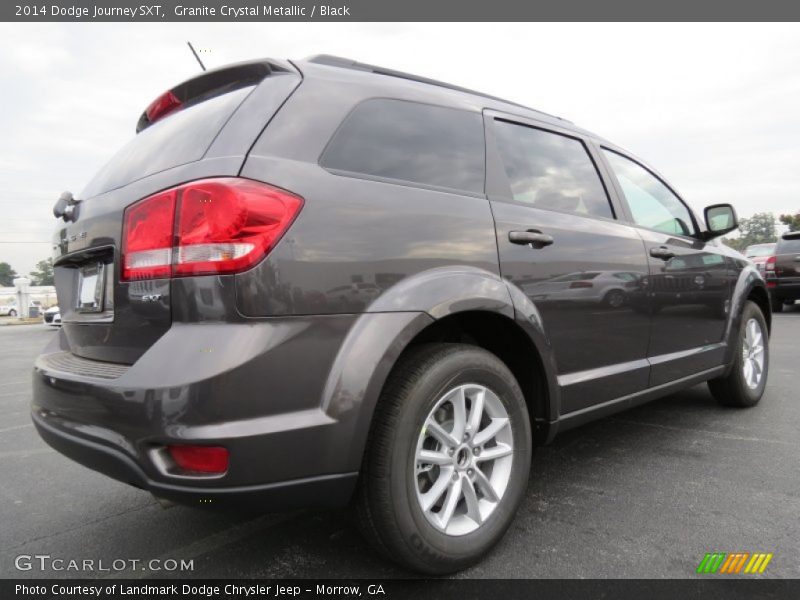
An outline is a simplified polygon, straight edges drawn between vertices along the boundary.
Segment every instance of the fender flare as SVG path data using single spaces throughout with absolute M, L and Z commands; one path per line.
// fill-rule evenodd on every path
M 735 347 L 734 337 L 739 330 L 744 302 L 748 299 L 754 288 L 761 288 L 769 300 L 769 292 L 763 278 L 754 265 L 746 264 L 740 272 L 731 294 L 731 302 L 724 337 L 726 341 L 726 349 L 724 362 L 727 366 L 726 374 L 733 363 Z M 770 327 L 772 317 L 771 312 L 764 315 Z

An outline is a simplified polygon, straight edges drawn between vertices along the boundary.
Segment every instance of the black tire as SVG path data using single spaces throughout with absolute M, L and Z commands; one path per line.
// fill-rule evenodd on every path
M 784 305 L 782 301 L 778 300 L 773 300 L 771 303 L 771 309 L 773 313 L 779 313 L 783 312 L 784 308 Z
M 759 307 L 753 302 L 747 301 L 744 307 L 734 350 L 734 361 L 729 373 L 725 376 L 709 381 L 708 385 L 712 394 L 722 405 L 741 408 L 755 406 L 762 397 L 767 382 L 769 369 L 769 342 L 768 331 L 765 318 Z M 755 319 L 760 327 L 763 338 L 763 350 L 764 354 L 763 373 L 757 387 L 751 388 L 746 382 L 743 369 L 743 348 L 745 332 L 748 323 L 751 319 Z
M 501 538 L 513 519 L 526 489 L 532 450 L 530 423 L 524 397 L 512 373 L 496 356 L 480 348 L 468 345 L 439 343 L 420 346 L 402 357 L 390 376 L 379 401 L 369 438 L 356 498 L 357 518 L 360 530 L 369 543 L 385 556 L 415 571 L 437 575 L 451 573 L 475 563 Z M 431 524 L 423 512 L 416 495 L 415 454 L 418 440 L 426 419 L 438 401 L 447 391 L 464 384 L 484 385 L 499 398 L 509 418 L 512 436 L 513 457 L 507 487 L 493 511 L 477 529 L 463 535 L 449 535 Z
M 17 316 L 17 312 L 13 309 L 9 311 L 8 316 L 12 317 L 16 317 Z
M 624 292 L 620 290 L 611 290 L 605 295 L 604 301 L 609 307 L 614 308 L 621 308 L 625 304 L 626 300 L 626 296 Z

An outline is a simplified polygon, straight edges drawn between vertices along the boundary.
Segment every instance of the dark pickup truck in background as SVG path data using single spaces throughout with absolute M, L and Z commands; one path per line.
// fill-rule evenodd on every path
M 765 267 L 766 282 L 771 295 L 773 312 L 781 312 L 785 306 L 792 306 L 796 300 L 800 299 L 800 232 L 787 232 L 778 240 L 773 256 L 768 258 Z

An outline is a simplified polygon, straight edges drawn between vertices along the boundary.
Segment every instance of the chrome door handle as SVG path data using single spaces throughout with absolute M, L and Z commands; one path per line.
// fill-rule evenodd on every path
M 676 255 L 665 246 L 651 248 L 649 252 L 652 257 L 660 259 L 666 261 L 674 257 Z
M 511 243 L 523 245 L 528 245 L 532 248 L 536 249 L 540 249 L 546 246 L 552 245 L 554 243 L 554 239 L 551 235 L 545 234 L 536 230 L 530 230 L 526 231 L 509 231 L 508 238 Z

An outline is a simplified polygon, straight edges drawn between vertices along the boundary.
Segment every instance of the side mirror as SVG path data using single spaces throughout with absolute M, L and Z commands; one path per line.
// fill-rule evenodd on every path
M 726 234 L 738 228 L 738 220 L 735 210 L 731 204 L 717 204 L 706 207 L 704 211 L 706 226 L 706 231 L 702 237 L 707 240 L 715 238 Z

